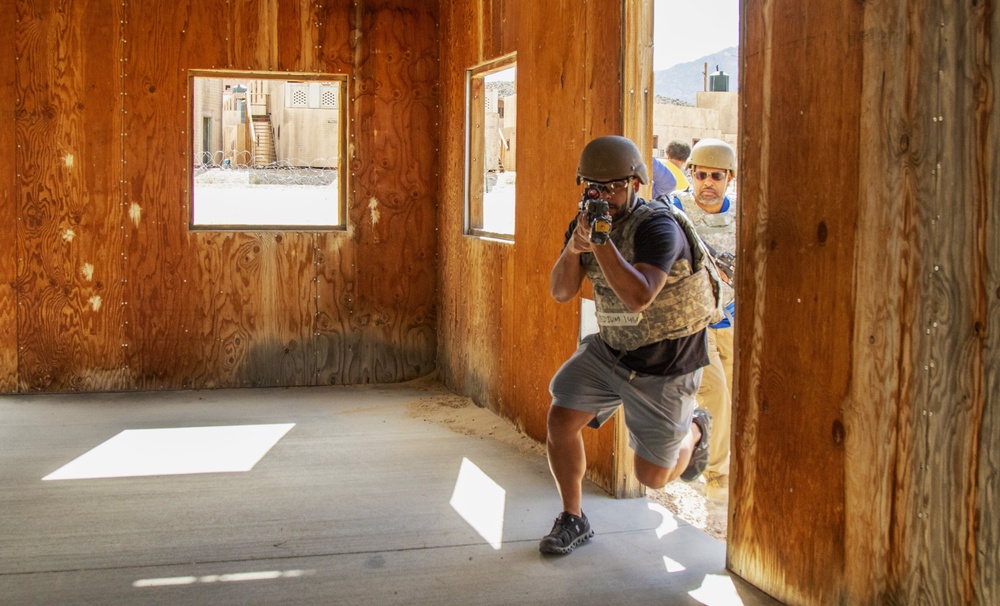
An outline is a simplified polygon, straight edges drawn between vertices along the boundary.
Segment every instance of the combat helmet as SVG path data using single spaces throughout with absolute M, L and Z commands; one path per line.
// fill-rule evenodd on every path
M 732 147 L 724 141 L 716 138 L 707 138 L 699 140 L 693 147 L 687 164 L 692 167 L 704 167 L 728 169 L 735 178 L 736 172 L 736 156 Z
M 595 138 L 588 143 L 583 150 L 580 157 L 577 174 L 577 184 L 585 180 L 596 182 L 607 182 L 632 177 L 636 177 L 643 185 L 648 182 L 647 168 L 637 147 L 631 140 L 625 137 L 612 135 Z

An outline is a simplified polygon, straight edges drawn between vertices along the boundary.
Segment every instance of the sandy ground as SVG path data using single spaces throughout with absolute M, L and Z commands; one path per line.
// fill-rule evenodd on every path
M 725 541 L 727 529 L 728 491 L 712 487 L 706 487 L 702 477 L 698 481 L 688 484 L 678 480 L 671 483 L 662 489 L 646 491 L 649 499 L 660 504 L 680 518 L 720 540 Z
M 440 386 L 428 379 L 421 379 L 410 384 L 428 390 L 428 396 L 409 403 L 407 407 L 407 415 L 441 425 L 461 434 L 486 439 L 494 439 L 516 446 L 520 452 L 526 456 L 545 457 L 544 447 L 518 431 L 511 423 L 489 411 L 479 407 L 469 398 L 442 392 Z M 728 499 L 726 493 L 708 487 L 707 496 L 704 481 L 700 480 L 691 484 L 675 481 L 663 489 L 647 491 L 647 498 L 661 505 L 678 517 L 720 540 L 725 540 Z
M 193 223 L 199 226 L 234 225 L 327 227 L 339 225 L 339 188 L 335 171 L 316 169 L 221 169 L 201 170 L 196 174 L 193 199 Z
M 516 173 L 511 171 L 500 173 L 491 173 L 486 177 L 493 183 L 483 195 L 483 230 L 501 234 L 514 234 L 515 194 Z

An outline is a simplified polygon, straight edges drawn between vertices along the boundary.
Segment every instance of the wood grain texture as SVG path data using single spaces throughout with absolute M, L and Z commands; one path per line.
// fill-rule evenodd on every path
M 520 33 L 518 120 L 527 126 L 518 131 L 518 192 L 544 192 L 544 200 L 535 201 L 531 194 L 519 198 L 530 202 L 517 205 L 513 266 L 517 275 L 510 287 L 510 305 L 505 305 L 506 324 L 518 329 L 506 332 L 504 356 L 512 368 L 507 374 L 516 378 L 508 388 L 508 400 L 525 404 L 519 417 L 529 434 L 544 439 L 551 377 L 575 349 L 579 333 L 579 300 L 557 305 L 549 295 L 549 274 L 560 252 L 566 227 L 574 214 L 581 194 L 574 180 L 581 149 L 594 136 L 621 132 L 621 54 L 594 42 L 599 35 L 611 40 L 621 40 L 621 3 L 603 2 L 556 2 L 522 9 Z M 617 443 L 616 420 L 597 431 L 584 431 L 589 478 L 613 494 L 618 483 L 614 454 Z M 538 342 L 550 344 L 543 357 L 527 360 L 520 354 Z M 545 39 L 545 45 L 525 43 Z
M 0 107 L 7 108 L 11 123 L 0 123 L 0 157 L 8 160 L 0 164 L 0 242 L 9 243 L 0 254 L 0 393 L 15 391 L 17 387 L 18 344 L 17 339 L 17 268 L 18 264 L 17 247 L 8 245 L 18 240 L 18 151 L 13 119 L 21 113 L 21 105 L 15 82 L 17 65 L 20 61 L 15 40 L 17 19 L 11 18 L 18 6 L 9 10 L 9 17 L 0 22 Z
M 970 542 L 975 547 L 967 552 L 974 560 L 974 570 L 970 580 L 972 600 L 975 604 L 1000 604 L 1000 524 L 993 513 L 1000 510 L 1000 449 L 995 448 L 1000 442 L 1000 297 L 1000 156 L 995 152 L 1000 136 L 1000 111 L 997 106 L 997 84 L 1000 80 L 1000 11 L 990 3 L 991 11 L 985 5 L 973 13 L 975 24 L 972 28 L 973 96 L 977 108 L 973 142 L 976 160 L 977 225 L 980 226 L 977 245 L 983 252 L 979 262 L 983 287 L 980 304 L 984 314 L 984 319 L 973 327 L 982 343 L 981 402 L 983 417 L 975 454 L 974 479 L 976 490 L 970 494 L 971 515 Z
M 889 523 L 902 496 L 896 493 L 897 480 L 907 468 L 898 461 L 905 453 L 895 446 L 900 435 L 910 433 L 911 416 L 898 403 L 909 396 L 909 372 L 898 363 L 910 346 L 909 335 L 913 310 L 907 293 L 912 289 L 910 269 L 915 251 L 907 240 L 912 232 L 913 176 L 912 164 L 924 153 L 912 124 L 902 113 L 907 74 L 893 67 L 905 63 L 900 40 L 905 30 L 905 7 L 900 4 L 884 3 L 866 10 L 862 37 L 865 56 L 863 80 L 866 84 L 881 82 L 881 86 L 865 86 L 862 94 L 861 141 L 862 162 L 859 168 L 858 259 L 856 266 L 856 324 L 853 343 L 854 352 L 852 394 L 844 409 L 847 461 L 859 461 L 846 476 L 845 578 L 847 603 L 877 603 L 891 582 L 891 546 L 896 525 Z M 884 258 L 894 262 L 866 262 L 862 260 Z
M 989 354 L 983 350 L 983 329 L 986 325 L 986 243 L 1000 238 L 1000 232 L 987 233 L 986 218 L 998 205 L 989 195 L 987 162 L 995 152 L 997 140 L 987 143 L 988 123 L 993 101 L 983 94 L 983 75 L 1000 55 L 992 57 L 982 52 L 988 10 L 970 4 L 944 1 L 932 4 L 922 15 L 925 26 L 918 35 L 921 62 L 906 68 L 921 74 L 914 78 L 912 117 L 927 128 L 927 162 L 919 172 L 914 240 L 921 254 L 914 266 L 916 297 L 913 365 L 914 391 L 921 396 L 913 402 L 917 431 L 914 450 L 924 473 L 913 486 L 915 497 L 905 516 L 913 528 L 913 540 L 900 555 L 907 571 L 902 599 L 946 603 L 974 603 L 977 550 L 987 546 L 975 544 L 976 526 L 983 521 L 977 508 L 980 452 L 996 447 L 980 442 L 987 405 L 983 379 Z
M 441 4 L 441 62 L 454 68 L 441 71 L 441 123 L 452 126 L 441 129 L 440 164 L 439 244 L 440 249 L 438 277 L 441 296 L 441 310 L 438 325 L 439 357 L 438 369 L 440 378 L 459 393 L 470 396 L 480 406 L 499 412 L 508 404 L 501 386 L 506 382 L 502 373 L 501 336 L 504 329 L 501 306 L 505 276 L 514 276 L 509 269 L 512 246 L 508 243 L 465 236 L 465 131 L 463 126 L 466 108 L 465 71 L 483 62 L 482 25 L 483 4 L 474 2 L 453 2 Z M 507 414 L 510 419 L 517 419 L 517 405 Z
M 586 142 L 584 124 L 587 73 L 586 36 L 588 18 L 600 3 L 588 4 L 585 10 L 570 8 L 571 3 L 556 2 L 523 9 L 520 18 L 521 40 L 559 40 L 559 44 L 522 44 L 518 49 L 518 121 L 526 127 L 518 129 L 518 197 L 512 265 L 514 273 L 504 305 L 504 325 L 517 329 L 505 331 L 503 356 L 506 375 L 513 379 L 503 386 L 506 400 L 521 403 L 519 416 L 529 435 L 544 440 L 549 397 L 547 388 L 553 374 L 577 346 L 579 302 L 559 304 L 550 299 L 549 273 L 561 250 L 565 229 L 574 214 L 579 195 L 574 182 L 579 151 Z M 533 350 L 534 342 L 550 343 L 540 359 L 525 359 L 520 352 Z M 601 459 L 594 452 L 594 432 L 585 432 L 589 462 Z M 610 453 L 614 434 L 602 436 L 608 443 L 598 446 L 600 452 Z M 603 485 L 607 485 L 608 471 L 603 472 Z
M 991 516 L 997 501 L 996 463 L 997 423 L 996 339 L 997 289 L 997 119 L 992 100 L 998 51 L 992 38 L 997 18 L 989 4 L 864 2 L 861 19 L 853 6 L 748 1 L 743 5 L 740 227 L 741 280 L 737 314 L 738 361 L 729 555 L 730 568 L 783 601 L 806 604 L 984 604 L 996 602 L 998 523 Z M 811 179 L 807 198 L 788 200 L 789 176 L 798 173 L 824 176 L 855 166 L 822 186 Z M 833 416 L 832 447 L 812 426 L 819 413 Z M 811 73 L 788 74 L 787 60 L 804 52 Z M 820 476 L 824 486 L 802 495 L 801 471 Z M 815 332 L 809 339 L 781 327 L 805 323 Z M 816 125 L 807 118 L 816 112 L 839 118 Z M 857 164 L 826 156 L 831 150 L 850 158 L 857 148 Z M 816 228 L 825 208 L 841 215 Z M 825 243 L 819 249 L 806 243 L 810 230 Z M 810 322 L 797 313 L 803 305 L 821 320 Z M 835 300 L 851 292 L 845 303 L 828 309 L 823 300 Z M 836 53 L 824 42 L 833 34 L 842 41 Z M 808 258 L 808 269 L 789 256 L 789 252 Z M 771 433 L 781 418 L 787 419 L 780 435 Z M 846 340 L 830 331 L 838 327 L 852 337 Z M 829 57 L 810 60 L 812 49 Z M 843 272 L 853 268 L 853 284 Z M 807 274 L 816 286 L 801 283 Z
M 434 268 L 437 242 L 436 217 L 438 47 L 435 36 L 437 15 L 436 6 L 413 0 L 409 2 L 370 2 L 358 7 L 355 26 L 367 34 L 356 38 L 354 71 L 350 171 L 352 205 L 349 209 L 349 227 L 357 252 L 352 310 L 354 326 L 366 333 L 360 343 L 360 366 L 352 369 L 350 382 L 373 383 L 412 379 L 433 371 L 436 346 L 436 279 Z
M 743 104 L 740 172 L 739 239 L 741 274 L 737 299 L 738 397 L 733 424 L 736 458 L 730 490 L 729 563 L 733 570 L 780 600 L 792 603 L 837 603 L 843 599 L 845 430 L 842 408 L 849 397 L 853 316 L 853 271 L 856 242 L 857 158 L 852 153 L 859 145 L 861 44 L 853 36 L 861 27 L 862 8 L 853 2 L 745 2 L 742 83 Z M 791 174 L 808 174 L 808 184 L 789 179 Z M 790 328 L 809 326 L 807 335 Z
M 20 100 L 14 126 L 18 150 L 17 240 L 18 274 L 19 391 L 106 390 L 128 388 L 132 383 L 124 363 L 122 290 L 125 278 L 121 257 L 123 210 L 117 196 L 120 141 L 115 127 L 120 121 L 120 96 L 103 88 L 117 81 L 119 65 L 118 14 L 88 10 L 86 2 L 18 2 L 16 93 Z
M 654 39 L 653 20 L 653 2 L 646 0 L 627 0 L 624 4 L 623 39 L 623 75 L 622 98 L 623 135 L 633 140 L 643 153 L 651 181 L 640 189 L 640 195 L 649 200 L 652 190 L 653 106 L 655 99 L 653 68 L 653 43 Z
M 128 9 L 127 26 L 122 35 L 126 43 L 127 70 L 122 73 L 120 86 L 125 90 L 126 120 L 123 130 L 126 149 L 122 160 L 126 171 L 123 198 L 137 218 L 127 222 L 128 244 L 125 257 L 131 279 L 128 290 L 130 367 L 136 369 L 142 389 L 170 389 L 235 385 L 231 363 L 222 362 L 220 340 L 230 336 L 215 333 L 217 318 L 232 312 L 215 302 L 231 285 L 218 281 L 220 261 L 211 238 L 188 233 L 190 209 L 188 77 L 185 67 L 227 68 L 228 35 L 218 36 L 215 32 L 228 32 L 231 13 L 218 3 L 183 2 L 166 5 L 156 12 Z M 204 251 L 196 245 L 200 238 Z M 137 41 L 150 41 L 148 46 Z
M 10 364 L 22 366 L 19 384 L 6 390 L 151 389 L 405 381 L 433 371 L 436 346 L 435 234 L 438 58 L 436 5 L 416 2 L 179 1 L 146 10 L 134 3 L 121 2 L 113 13 L 97 14 L 81 2 L 20 2 L 12 39 L 20 59 L 10 64 L 9 93 L 20 100 L 10 143 L 18 145 L 16 188 L 5 190 L 20 228 L 8 258 L 21 259 L 16 280 L 21 305 L 6 307 L 20 326 L 18 347 L 8 347 Z M 320 71 L 356 76 L 348 95 L 355 174 L 341 176 L 350 189 L 348 230 L 340 232 L 190 232 L 188 69 Z M 371 222 L 373 198 L 380 200 L 378 224 Z M 0 337 L 19 333 L 4 329 L 0 314 Z M 93 296 L 102 296 L 99 314 Z

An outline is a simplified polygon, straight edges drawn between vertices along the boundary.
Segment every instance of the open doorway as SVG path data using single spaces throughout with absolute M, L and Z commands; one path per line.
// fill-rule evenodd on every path
M 738 193 L 735 177 L 727 183 L 713 180 L 718 171 L 691 170 L 691 150 L 699 141 L 711 139 L 726 142 L 738 158 L 739 0 L 704 0 L 698 3 L 686 3 L 673 0 L 653 0 L 653 61 L 655 102 L 653 110 L 652 157 L 653 197 L 664 196 L 672 203 L 684 209 L 698 226 L 699 202 L 705 203 L 708 189 L 718 189 L 723 202 L 718 211 L 713 204 L 700 221 L 717 237 L 716 246 L 731 249 L 719 252 L 735 255 L 736 208 Z M 709 409 L 713 416 L 710 469 L 694 483 L 672 482 L 663 489 L 649 491 L 648 496 L 681 518 L 721 540 L 727 535 L 729 430 L 732 416 L 733 318 L 728 317 L 709 329 L 709 347 L 713 365 L 705 369 L 698 405 Z M 710 397 L 707 381 L 716 394 L 728 392 L 728 397 Z

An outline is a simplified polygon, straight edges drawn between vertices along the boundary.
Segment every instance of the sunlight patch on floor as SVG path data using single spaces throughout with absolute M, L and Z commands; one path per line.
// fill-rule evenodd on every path
M 134 588 L 141 588 L 192 585 L 198 583 L 219 583 L 273 580 L 285 578 L 298 578 L 314 574 L 315 570 L 287 570 L 283 571 L 262 571 L 222 574 L 216 575 L 190 576 L 140 579 L 132 583 Z
M 43 480 L 63 480 L 193 474 L 249 471 L 295 424 L 269 424 L 262 425 L 224 426 L 125 430 L 48 475 Z
M 466 458 L 463 459 L 450 503 L 453 508 L 474 530 L 496 550 L 500 549 L 502 544 L 506 491 L 473 463 Z
M 678 523 L 674 514 L 658 503 L 650 502 L 647 507 L 652 511 L 659 513 L 662 517 L 661 523 L 656 530 L 657 538 L 660 539 L 678 529 Z
M 694 599 L 707 606 L 742 606 L 743 602 L 739 595 L 731 578 L 725 575 L 714 575 L 710 574 L 705 576 L 704 582 L 698 589 L 688 592 Z

